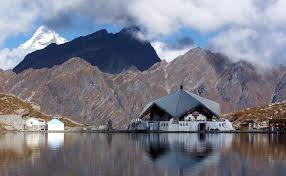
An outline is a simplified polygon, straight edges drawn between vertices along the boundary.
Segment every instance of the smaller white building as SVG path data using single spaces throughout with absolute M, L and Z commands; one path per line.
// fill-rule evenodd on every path
M 44 130 L 45 128 L 45 121 L 42 119 L 31 117 L 32 118 L 28 118 L 25 122 L 25 130 Z
M 50 131 L 64 131 L 64 123 L 59 120 L 60 119 L 55 118 L 51 120 L 47 123 L 47 130 Z

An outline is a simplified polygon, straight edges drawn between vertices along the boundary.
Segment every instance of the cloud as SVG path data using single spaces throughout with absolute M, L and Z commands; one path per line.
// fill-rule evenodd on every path
M 167 48 L 172 49 L 184 49 L 194 45 L 194 43 L 192 39 L 192 38 L 185 36 L 186 37 L 182 37 L 178 39 L 172 41 L 168 41 L 166 45 Z
M 11 49 L 5 48 L 1 50 L 0 51 L 0 68 L 4 70 L 7 70 L 12 69 L 23 60 L 26 55 L 36 50 L 37 49 L 31 48 L 25 48 L 19 47 L 17 48 Z
M 285 50 L 286 42 L 286 32 L 277 30 L 267 29 L 238 28 L 231 28 L 221 33 L 210 41 L 211 49 L 220 52 L 224 53 L 230 57 L 235 61 L 242 60 L 246 60 L 264 67 L 270 67 L 277 64 L 286 63 L 286 54 Z
M 138 25 L 146 30 L 150 36 L 167 35 L 172 33 L 183 27 L 188 27 L 203 32 L 207 32 L 217 30 L 227 25 L 240 25 L 249 24 L 258 19 L 257 11 L 265 7 L 261 6 L 257 6 L 256 0 L 242 0 L 238 1 L 232 0 L 222 0 L 218 2 L 215 0 L 192 0 L 188 1 L 184 0 L 106 0 L 79 0 L 61 1 L 52 0 L 48 1 L 41 1 L 37 4 L 41 10 L 41 15 L 45 22 L 65 26 L 67 23 L 57 23 L 63 19 L 67 19 L 68 16 L 79 15 L 84 16 L 98 23 L 111 23 L 119 26 L 134 25 Z
M 171 61 L 180 55 L 182 55 L 184 54 L 192 48 L 196 47 L 193 42 L 191 38 L 187 37 L 183 37 L 172 41 L 163 42 L 159 41 L 156 41 L 152 42 L 152 45 L 161 59 L 166 61 L 169 62 Z
M 27 1 L 17 0 L 10 0 L 8 1 L 1 1 L 0 12 L 0 46 L 1 46 L 6 39 L 10 36 L 14 36 L 28 31 L 31 26 L 38 15 L 38 9 L 36 5 Z
M 262 61 L 264 65 L 278 64 L 286 62 L 284 57 L 285 53 L 282 48 L 286 47 L 285 41 L 286 15 L 285 10 L 286 4 L 286 0 L 267 0 L 263 1 L 257 0 L 183 0 L 71 0 L 67 1 L 61 0 L 51 0 L 47 1 L 33 0 L 28 1 L 20 0 L 11 0 L 9 1 L 2 1 L 0 9 L 0 44 L 10 36 L 28 31 L 34 23 L 39 21 L 55 28 L 65 28 L 70 29 L 75 24 L 74 17 L 81 16 L 93 22 L 103 24 L 112 24 L 120 27 L 136 25 L 143 29 L 146 38 L 152 41 L 158 41 L 159 36 L 167 36 L 177 31 L 182 28 L 188 28 L 200 33 L 206 34 L 210 32 L 219 34 L 211 37 L 209 45 L 217 51 L 230 55 L 234 60 L 243 59 L 253 62 L 258 62 Z M 159 52 L 173 53 L 161 40 L 161 44 L 154 42 L 152 43 L 157 46 Z M 172 54 L 165 54 L 168 58 Z
M 18 59 L 15 58 L 14 55 L 15 57 L 15 52 L 13 51 L 8 50 L 10 49 L 5 48 L 0 51 L 0 69 L 7 70 L 13 68 L 17 62 Z

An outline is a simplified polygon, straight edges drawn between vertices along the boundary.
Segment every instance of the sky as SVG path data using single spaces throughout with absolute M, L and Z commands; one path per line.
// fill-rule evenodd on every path
M 4 68 L 5 64 L 9 59 L 6 55 L 19 45 L 31 37 L 33 33 L 39 26 L 44 25 L 56 31 L 63 37 L 69 40 L 84 35 L 94 32 L 105 27 L 110 32 L 118 32 L 122 27 L 137 26 L 143 31 L 141 37 L 151 42 L 161 59 L 170 61 L 179 55 L 183 54 L 192 48 L 197 46 L 208 49 L 214 52 L 220 52 L 224 54 L 234 61 L 242 60 L 246 60 L 260 66 L 271 67 L 277 65 L 286 63 L 286 21 L 286 0 L 175 0 L 68 0 L 51 0 L 47 1 L 37 0 L 10 0 L 1 2 L 0 11 L 0 62 L 0 68 Z

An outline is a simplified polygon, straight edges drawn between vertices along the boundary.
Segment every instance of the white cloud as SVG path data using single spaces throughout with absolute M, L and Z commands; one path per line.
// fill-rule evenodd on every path
M 245 59 L 257 59 L 257 57 L 255 49 L 253 49 L 253 46 L 260 36 L 257 32 L 251 29 L 245 28 L 236 28 L 234 29 L 230 29 L 226 31 L 221 33 L 217 36 L 211 40 L 211 43 L 213 48 L 212 49 L 216 51 L 223 52 L 236 61 L 238 60 Z
M 257 16 L 255 12 L 256 8 L 255 4 L 253 0 L 242 0 L 238 1 L 222 0 L 219 1 L 215 0 L 195 0 L 191 1 L 181 0 L 142 0 L 138 1 L 133 1 L 129 7 L 130 12 L 133 17 L 137 20 L 139 24 L 146 27 L 151 33 L 160 34 L 168 34 L 177 30 L 183 26 L 186 26 L 199 31 L 206 32 L 216 30 L 226 25 L 235 24 L 246 24 L 251 22 L 251 20 L 255 20 Z
M 182 55 L 184 54 L 192 48 L 196 47 L 194 46 L 196 45 L 187 45 L 183 47 L 179 48 L 172 48 L 168 47 L 166 43 L 158 41 L 154 41 L 153 43 L 152 41 L 152 45 L 156 51 L 158 55 L 161 59 L 162 60 L 167 60 L 165 61 L 169 62 L 173 60 L 180 55 Z
M 15 54 L 15 52 L 8 50 L 10 49 L 5 48 L 5 49 L 0 50 L 0 69 L 6 70 L 14 67 L 16 62 L 17 62 L 17 58 L 16 60 L 14 56 Z
M 0 12 L 0 46 L 3 44 L 4 40 L 5 40 L 10 36 L 14 36 L 21 33 L 26 32 L 28 31 L 36 18 L 37 18 L 38 14 L 38 9 L 35 4 L 36 3 L 26 1 L 18 0 L 11 0 L 7 1 L 1 1 Z
M 224 53 L 235 61 L 242 60 L 246 60 L 263 67 L 270 67 L 274 65 L 286 64 L 286 54 L 285 50 L 286 44 L 286 33 L 282 30 L 262 28 L 250 28 L 244 27 L 242 28 L 231 28 L 224 31 L 219 34 L 210 40 L 210 45 L 211 49 L 216 51 Z
M 58 25 L 67 25 L 64 22 L 66 18 L 71 18 L 75 15 L 80 15 L 85 17 L 98 23 L 111 23 L 120 27 L 132 24 L 138 25 L 146 31 L 146 36 L 153 41 L 158 40 L 158 36 L 169 35 L 183 27 L 192 29 L 202 33 L 214 32 L 219 34 L 211 40 L 210 44 L 218 51 L 228 54 L 235 59 L 245 59 L 254 62 L 261 61 L 265 64 L 282 63 L 286 62 L 283 57 L 285 52 L 281 49 L 286 47 L 285 38 L 286 15 L 285 11 L 286 7 L 286 1 L 284 0 L 212 0 L 95 0 L 71 0 L 67 1 L 61 0 L 53 0 L 45 1 L 33 0 L 29 1 L 19 0 L 10 0 L 1 2 L 0 13 L 0 44 L 10 36 L 25 32 L 29 30 L 36 20 L 41 20 L 44 22 L 61 21 L 60 18 L 63 18 L 63 23 L 55 23 Z M 165 53 L 166 57 L 172 53 L 177 53 L 162 49 L 156 49 L 160 52 Z M 157 44 L 159 48 L 165 48 L 161 45 Z

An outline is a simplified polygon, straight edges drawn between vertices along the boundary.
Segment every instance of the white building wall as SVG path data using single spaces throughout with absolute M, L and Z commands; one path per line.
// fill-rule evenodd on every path
M 206 126 L 206 130 L 214 130 L 225 131 L 234 130 L 233 126 L 232 125 L 228 120 L 223 120 L 225 121 L 207 121 Z
M 51 131 L 63 131 L 64 129 L 64 124 L 48 124 L 48 130 Z
M 26 124 L 27 128 L 28 127 L 38 126 L 45 125 L 45 122 L 42 120 L 41 122 L 39 119 L 33 118 L 31 118 L 27 120 L 25 124 Z
M 64 131 L 64 123 L 58 120 L 58 119 L 54 119 L 50 121 L 47 123 L 47 129 L 50 131 Z
M 198 131 L 199 129 L 199 125 L 202 123 L 206 125 L 206 127 L 205 125 L 207 131 L 214 130 L 225 131 L 234 130 L 231 123 L 227 120 L 222 120 L 224 121 L 179 121 L 179 123 L 173 123 L 169 121 L 157 121 L 149 124 L 153 124 L 154 125 L 150 125 L 150 130 L 171 131 Z

